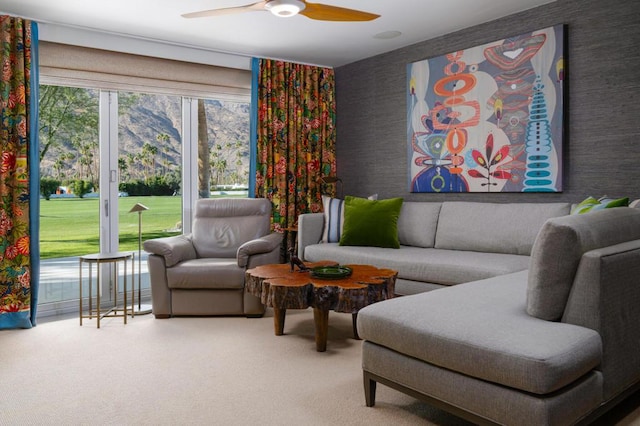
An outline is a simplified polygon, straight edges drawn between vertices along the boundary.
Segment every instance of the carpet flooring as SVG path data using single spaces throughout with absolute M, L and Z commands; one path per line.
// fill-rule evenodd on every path
M 95 320 L 85 320 L 82 328 L 77 318 L 42 322 L 30 330 L 0 330 L 0 355 L 1 368 L 0 425 L 365 425 L 468 425 L 468 423 L 382 385 L 378 386 L 376 407 L 365 407 L 361 368 L 361 342 L 352 338 L 351 315 L 330 313 L 327 352 L 315 352 L 312 310 L 288 311 L 284 336 L 274 336 L 272 312 L 268 310 L 264 318 L 223 317 L 211 318 L 191 317 L 157 320 L 151 315 L 137 316 L 124 325 L 121 317 L 102 320 L 100 329 L 95 328 Z M 635 397 L 604 419 L 599 424 L 630 425 L 640 422 L 639 398 Z

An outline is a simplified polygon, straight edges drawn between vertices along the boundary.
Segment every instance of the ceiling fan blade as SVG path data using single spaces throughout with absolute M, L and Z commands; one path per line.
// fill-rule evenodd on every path
M 265 6 L 268 1 L 262 1 L 244 6 L 215 9 L 189 13 L 183 14 L 182 17 L 187 18 L 194 18 L 207 17 L 218 16 L 255 11 L 265 11 Z
M 328 21 L 370 21 L 378 18 L 380 15 L 361 11 L 316 3 L 305 2 L 306 8 L 298 13 L 310 19 Z

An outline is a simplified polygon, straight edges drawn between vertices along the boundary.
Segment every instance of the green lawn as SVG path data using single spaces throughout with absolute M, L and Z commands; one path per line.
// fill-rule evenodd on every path
M 62 199 L 41 200 L 40 207 L 40 246 L 41 258 L 45 259 L 80 255 L 99 252 L 99 200 L 95 198 L 80 199 L 76 198 Z M 119 198 L 119 238 L 121 251 L 138 251 L 138 213 L 128 213 L 132 206 L 139 202 L 150 209 L 142 213 L 142 240 L 153 238 L 179 234 L 181 231 L 168 231 L 176 228 L 177 223 L 181 221 L 181 197 L 161 196 L 149 196 L 147 197 L 125 197 Z

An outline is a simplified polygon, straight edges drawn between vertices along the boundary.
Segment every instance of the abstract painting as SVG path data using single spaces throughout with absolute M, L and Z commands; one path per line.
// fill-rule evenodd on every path
M 409 181 L 410 192 L 562 192 L 563 88 L 565 78 L 564 47 L 564 26 L 559 25 L 409 64 L 407 81 Z

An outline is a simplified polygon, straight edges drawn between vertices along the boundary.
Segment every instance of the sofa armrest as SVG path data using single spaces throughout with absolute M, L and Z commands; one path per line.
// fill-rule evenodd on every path
M 169 267 L 176 265 L 176 264 L 185 260 L 195 259 L 197 256 L 195 249 L 192 243 L 190 235 L 179 235 L 177 236 L 167 237 L 148 240 L 143 243 L 145 251 L 164 257 L 166 266 Z
M 588 251 L 582 256 L 561 321 L 593 329 L 601 335 L 603 344 L 603 361 L 598 369 L 604 374 L 604 400 L 608 400 L 637 381 L 640 376 L 640 355 L 637 350 L 640 345 L 640 311 L 637 304 L 640 299 L 640 287 L 637 280 L 640 275 L 640 239 Z
M 254 255 L 268 253 L 279 247 L 282 243 L 283 235 L 282 233 L 272 232 L 272 233 L 260 238 L 249 241 L 241 245 L 237 251 L 237 261 L 239 267 L 246 267 L 249 262 L 249 258 Z
M 299 215 L 298 222 L 298 257 L 304 261 L 304 252 L 306 246 L 319 243 L 322 239 L 322 235 L 324 226 L 324 213 L 307 213 Z

